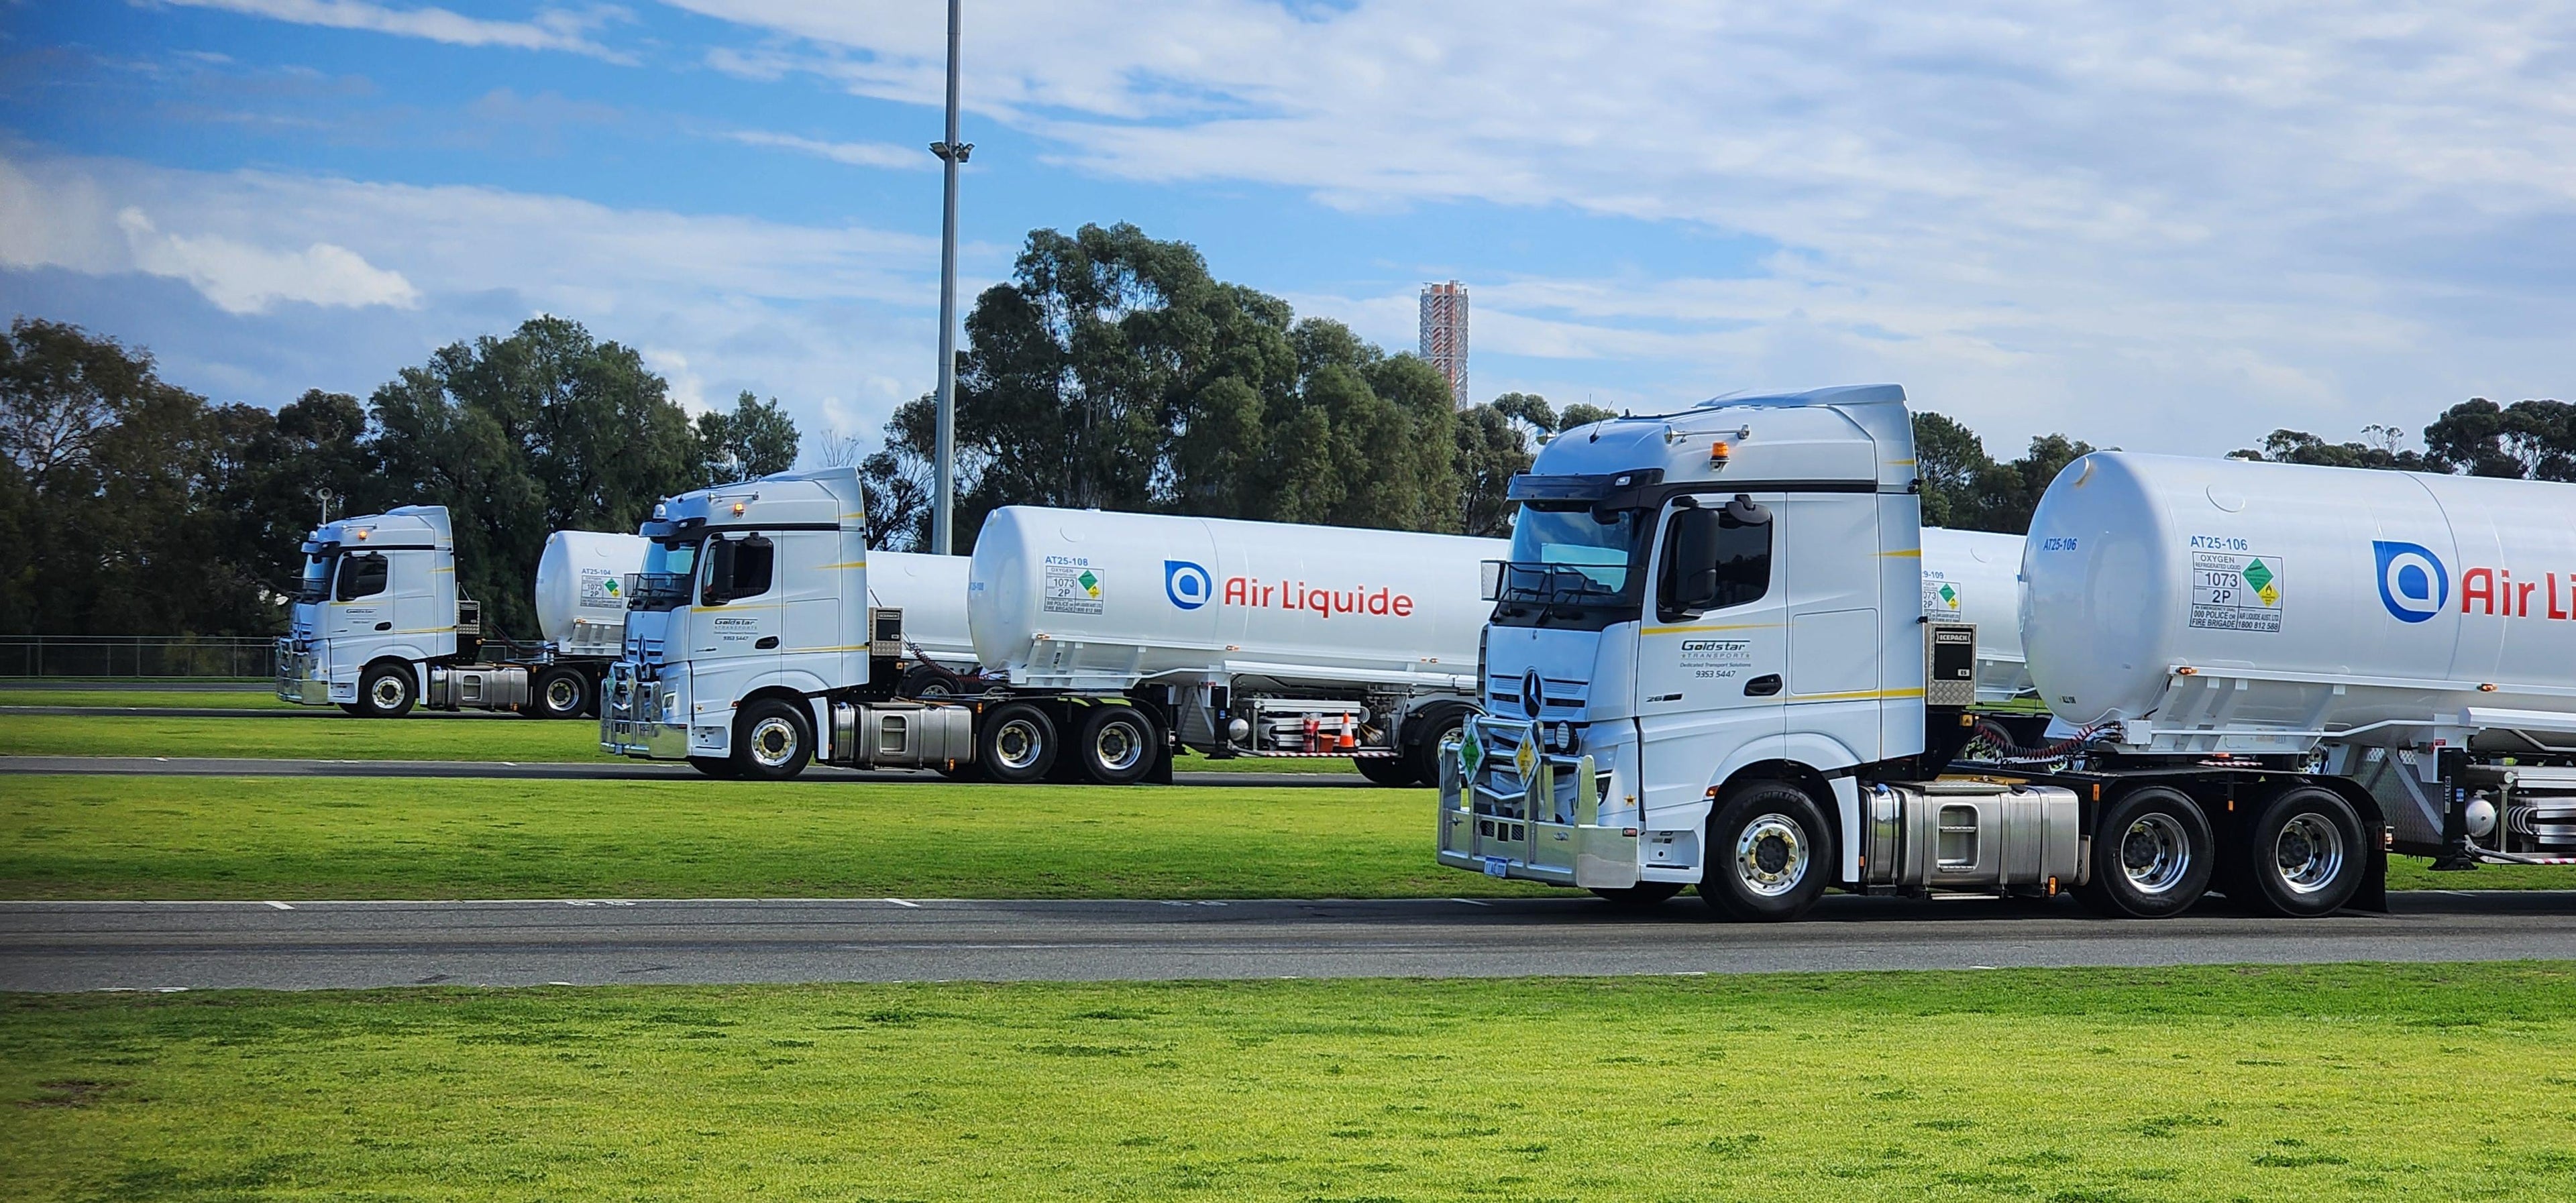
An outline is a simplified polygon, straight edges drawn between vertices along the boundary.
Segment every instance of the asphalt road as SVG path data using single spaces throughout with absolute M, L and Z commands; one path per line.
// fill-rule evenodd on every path
M 2434 893 L 2402 895 L 2397 913 L 2292 921 L 2241 917 L 2216 903 L 2173 921 L 2091 919 L 2068 903 L 1969 899 L 1917 902 L 1831 897 L 1806 922 L 1772 927 L 1715 923 L 1687 896 L 1640 915 L 1588 899 L 1327 901 L 567 900 L 448 902 L 0 903 L 0 990 L 37 991 L 243 987 L 293 989 L 439 984 L 473 985 L 981 980 L 1102 980 L 1408 976 L 1602 975 L 1840 970 L 2576 958 L 2576 893 Z
M 151 776 L 276 776 L 385 778 L 502 778 L 568 780 L 701 780 L 701 775 L 689 765 L 659 762 L 507 762 L 150 757 L 0 756 L 0 775 L 35 774 Z M 1375 788 L 1357 773 L 1181 772 L 1173 774 L 1176 786 Z M 803 774 L 809 779 L 875 782 L 953 783 L 927 770 L 858 770 L 812 764 Z

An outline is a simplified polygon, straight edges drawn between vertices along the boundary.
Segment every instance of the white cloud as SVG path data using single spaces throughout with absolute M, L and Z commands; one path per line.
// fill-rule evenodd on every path
M 2164 6 L 1996 0 L 1906 7 L 1859 0 L 1654 5 L 1523 0 L 1361 0 L 1343 10 L 1215 0 L 1144 6 L 1100 0 L 988 0 L 968 10 L 965 101 L 975 112 L 1054 140 L 1065 163 L 1141 183 L 1250 181 L 1296 188 L 1343 208 L 1484 201 L 1672 224 L 1677 246 L 1707 230 L 1777 247 L 1743 280 L 1692 275 L 1476 280 L 1479 351 L 1557 359 L 1668 356 L 1675 382 L 1798 384 L 1892 373 L 1976 416 L 2221 449 L 2242 442 L 2248 412 L 2322 424 L 2413 423 L 2470 391 L 2520 396 L 2569 391 L 2564 343 L 2576 305 L 2576 113 L 2563 82 L 2576 60 L 2576 9 L 2478 0 L 2433 12 L 2385 4 L 2243 6 L 2211 0 Z M 779 0 L 670 0 L 785 37 L 742 59 L 745 72 L 815 71 L 865 95 L 936 104 L 945 42 L 938 6 L 818 7 Z M 1380 336 L 1409 344 L 1409 297 Z
M 157 0 L 175 6 L 212 8 L 299 24 L 420 38 L 461 46 L 495 46 L 515 49 L 564 51 L 620 62 L 632 60 L 592 39 L 591 33 L 611 20 L 624 17 L 623 10 L 601 6 L 578 12 L 544 8 L 531 21 L 500 21 L 470 17 L 439 7 L 396 8 L 363 0 Z
M 206 325 L 175 315 L 155 324 L 106 328 L 156 351 L 174 382 L 274 404 L 316 386 L 364 394 L 440 344 L 504 331 L 536 311 L 578 318 L 597 336 L 637 347 L 692 413 L 745 389 L 781 399 L 808 432 L 837 427 L 872 437 L 894 405 L 930 387 L 935 368 L 937 239 L 852 226 L 800 226 L 743 217 L 615 208 L 581 200 L 476 187 L 420 187 L 261 172 L 197 173 L 122 160 L 38 156 L 0 146 L 0 266 L 22 272 L 59 270 L 112 283 L 160 275 L 184 280 L 235 323 Z M 967 244 L 967 295 L 1008 264 L 1004 249 Z M 270 379 L 255 363 L 292 347 L 300 375 Z M 282 300 L 335 308 L 297 310 Z
M 755 130 L 736 130 L 724 136 L 742 144 L 795 151 L 849 165 L 900 170 L 924 168 L 934 160 L 926 149 L 916 150 L 881 142 L 828 142 L 781 133 Z
M 354 252 L 330 243 L 315 243 L 300 251 L 275 251 L 220 236 L 189 237 L 159 232 L 142 209 L 129 207 L 118 212 L 115 222 L 127 237 L 136 271 L 184 279 L 220 308 L 231 314 L 263 313 L 280 300 L 325 306 L 352 307 L 387 305 L 405 309 L 417 307 L 420 293 L 400 274 L 375 268 Z
M 706 399 L 704 379 L 691 369 L 688 358 L 681 353 L 663 348 L 645 347 L 638 350 L 649 369 L 665 378 L 670 399 L 692 418 L 708 412 L 711 408 Z

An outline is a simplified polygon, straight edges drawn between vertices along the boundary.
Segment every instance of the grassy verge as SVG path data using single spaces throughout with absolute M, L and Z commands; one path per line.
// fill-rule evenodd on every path
M 343 716 L 302 718 L 201 718 L 103 715 L 0 715 L 0 755 L 227 757 L 317 759 L 569 762 L 613 760 L 598 749 L 599 727 L 595 722 L 516 719 L 447 719 L 353 720 Z
M 0 689 L 0 705 L 99 708 L 137 707 L 148 708 L 203 708 L 275 710 L 306 709 L 281 700 L 269 692 L 168 689 Z
M 0 775 L 0 898 L 407 898 L 565 896 L 1393 897 L 1546 891 L 1436 867 L 1429 854 L 1431 795 L 1419 790 L 1258 788 L 1111 789 L 1077 786 L 714 782 L 175 778 Z
M 1175 789 L 825 782 L 615 782 L 42 776 L 0 776 L 0 898 L 390 898 L 616 896 L 1276 897 L 1414 897 L 1549 891 L 1434 867 L 1429 851 L 1429 796 L 1422 791 L 1242 787 Z M 2576 874 L 2563 869 L 2491 867 L 2467 874 L 2431 874 L 2415 859 L 2392 864 L 2393 888 L 2576 889 Z
M 411 718 L 392 720 L 356 720 L 337 715 L 306 718 L 195 718 L 128 715 L 50 715 L 0 714 L 0 755 L 231 757 L 313 759 L 517 761 L 543 763 L 615 760 L 599 751 L 597 722 L 572 720 Z M 1346 759 L 1243 758 L 1213 761 L 1193 754 L 1177 758 L 1176 771 L 1347 774 L 1355 771 Z M 114 698 L 154 697 L 150 694 L 102 695 L 109 700 L 93 703 L 44 700 L 10 704 L 51 705 L 159 705 Z
M 1754 978 L 410 991 L 331 995 L 14 996 L 0 1007 L 0 1192 L 13 1199 L 335 1197 L 430 1199 L 1377 1199 L 1682 1198 L 2051 1200 L 2562 1199 L 2576 1193 L 2568 1072 L 2536 1051 L 2576 1045 L 2576 966 L 2527 964 L 1794 976 Z

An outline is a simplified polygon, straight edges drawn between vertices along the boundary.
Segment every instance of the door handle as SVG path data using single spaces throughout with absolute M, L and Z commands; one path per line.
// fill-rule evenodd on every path
M 381 632 L 391 630 L 391 623 L 387 621 L 374 624 L 374 630 Z
M 1744 696 L 1763 697 L 1777 695 L 1781 690 L 1783 682 L 1780 674 L 1767 674 L 1747 680 L 1743 690 Z
M 755 643 L 756 650 L 771 650 L 777 648 L 780 642 L 779 637 L 774 636 L 760 637 Z

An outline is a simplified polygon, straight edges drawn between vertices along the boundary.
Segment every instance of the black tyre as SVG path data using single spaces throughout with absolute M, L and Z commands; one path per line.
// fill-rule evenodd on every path
M 734 760 L 728 757 L 689 756 L 686 761 L 695 769 L 708 777 L 718 779 L 733 779 L 740 775 L 738 766 Z
M 959 686 L 954 674 L 932 664 L 917 664 L 905 671 L 899 679 L 896 689 L 897 696 L 920 699 L 944 699 L 962 696 L 966 691 Z
M 1427 785 L 1436 785 L 1440 780 L 1440 756 L 1442 745 L 1460 737 L 1468 712 L 1462 709 L 1451 708 L 1434 713 L 1426 724 L 1413 731 L 1411 743 L 1404 754 L 1413 781 Z
M 366 713 L 363 707 L 356 703 L 341 703 L 337 706 L 346 714 L 353 717 L 366 717 Z
M 2287 917 L 2312 917 L 2331 913 L 2345 906 L 2364 882 L 2370 853 L 2359 816 L 2348 801 L 2330 789 L 2304 785 L 2285 792 L 2260 808 L 2245 829 L 2244 863 L 2241 872 L 2246 887 L 2232 896 L 2240 905 Z
M 1390 787 L 1410 787 L 1424 784 L 1415 775 L 1411 756 L 1401 754 L 1393 756 L 1360 757 L 1353 760 L 1359 774 L 1375 784 Z
M 1058 758 L 1058 739 L 1055 725 L 1042 709 L 1026 703 L 1012 703 L 991 709 L 977 735 L 977 758 L 989 780 L 1007 783 L 1029 783 L 1044 780 Z
M 1591 892 L 1621 910 L 1641 910 L 1658 905 L 1677 895 L 1684 887 L 1681 883 L 1659 882 L 1642 882 L 1635 886 L 1622 888 L 1592 888 Z
M 1141 781 L 1151 772 L 1162 745 L 1158 724 L 1144 710 L 1128 705 L 1097 705 L 1085 717 L 1074 751 L 1076 764 L 1085 780 L 1104 785 L 1130 785 Z
M 391 663 L 370 667 L 361 679 L 356 713 L 363 717 L 380 718 L 402 717 L 413 709 L 417 700 L 417 676 L 409 664 Z
M 1817 901 L 1833 876 L 1834 858 L 1831 834 L 1820 808 L 1804 789 L 1789 781 L 1748 781 L 1730 790 L 1711 814 L 1703 856 L 1702 898 L 1723 916 L 1744 921 L 1783 921 L 1799 917 Z
M 2112 799 L 2100 813 L 2093 836 L 2089 880 L 2074 890 L 2079 900 L 2096 913 L 2111 917 L 2160 918 L 2180 913 L 2198 901 L 2212 882 L 2217 859 L 2212 831 L 2201 808 L 2185 794 L 2167 787 L 2148 787 Z
M 949 765 L 935 769 L 938 774 L 951 781 L 966 783 L 985 782 L 988 778 L 981 764 L 976 762 Z
M 761 698 L 743 706 L 736 720 L 732 758 L 740 775 L 757 780 L 783 780 L 797 776 L 810 760 L 814 746 L 810 720 L 803 707 L 790 704 L 778 698 Z
M 557 666 L 541 671 L 534 683 L 534 700 L 527 712 L 533 717 L 548 719 L 567 720 L 582 718 L 595 701 L 593 681 L 578 669 Z

